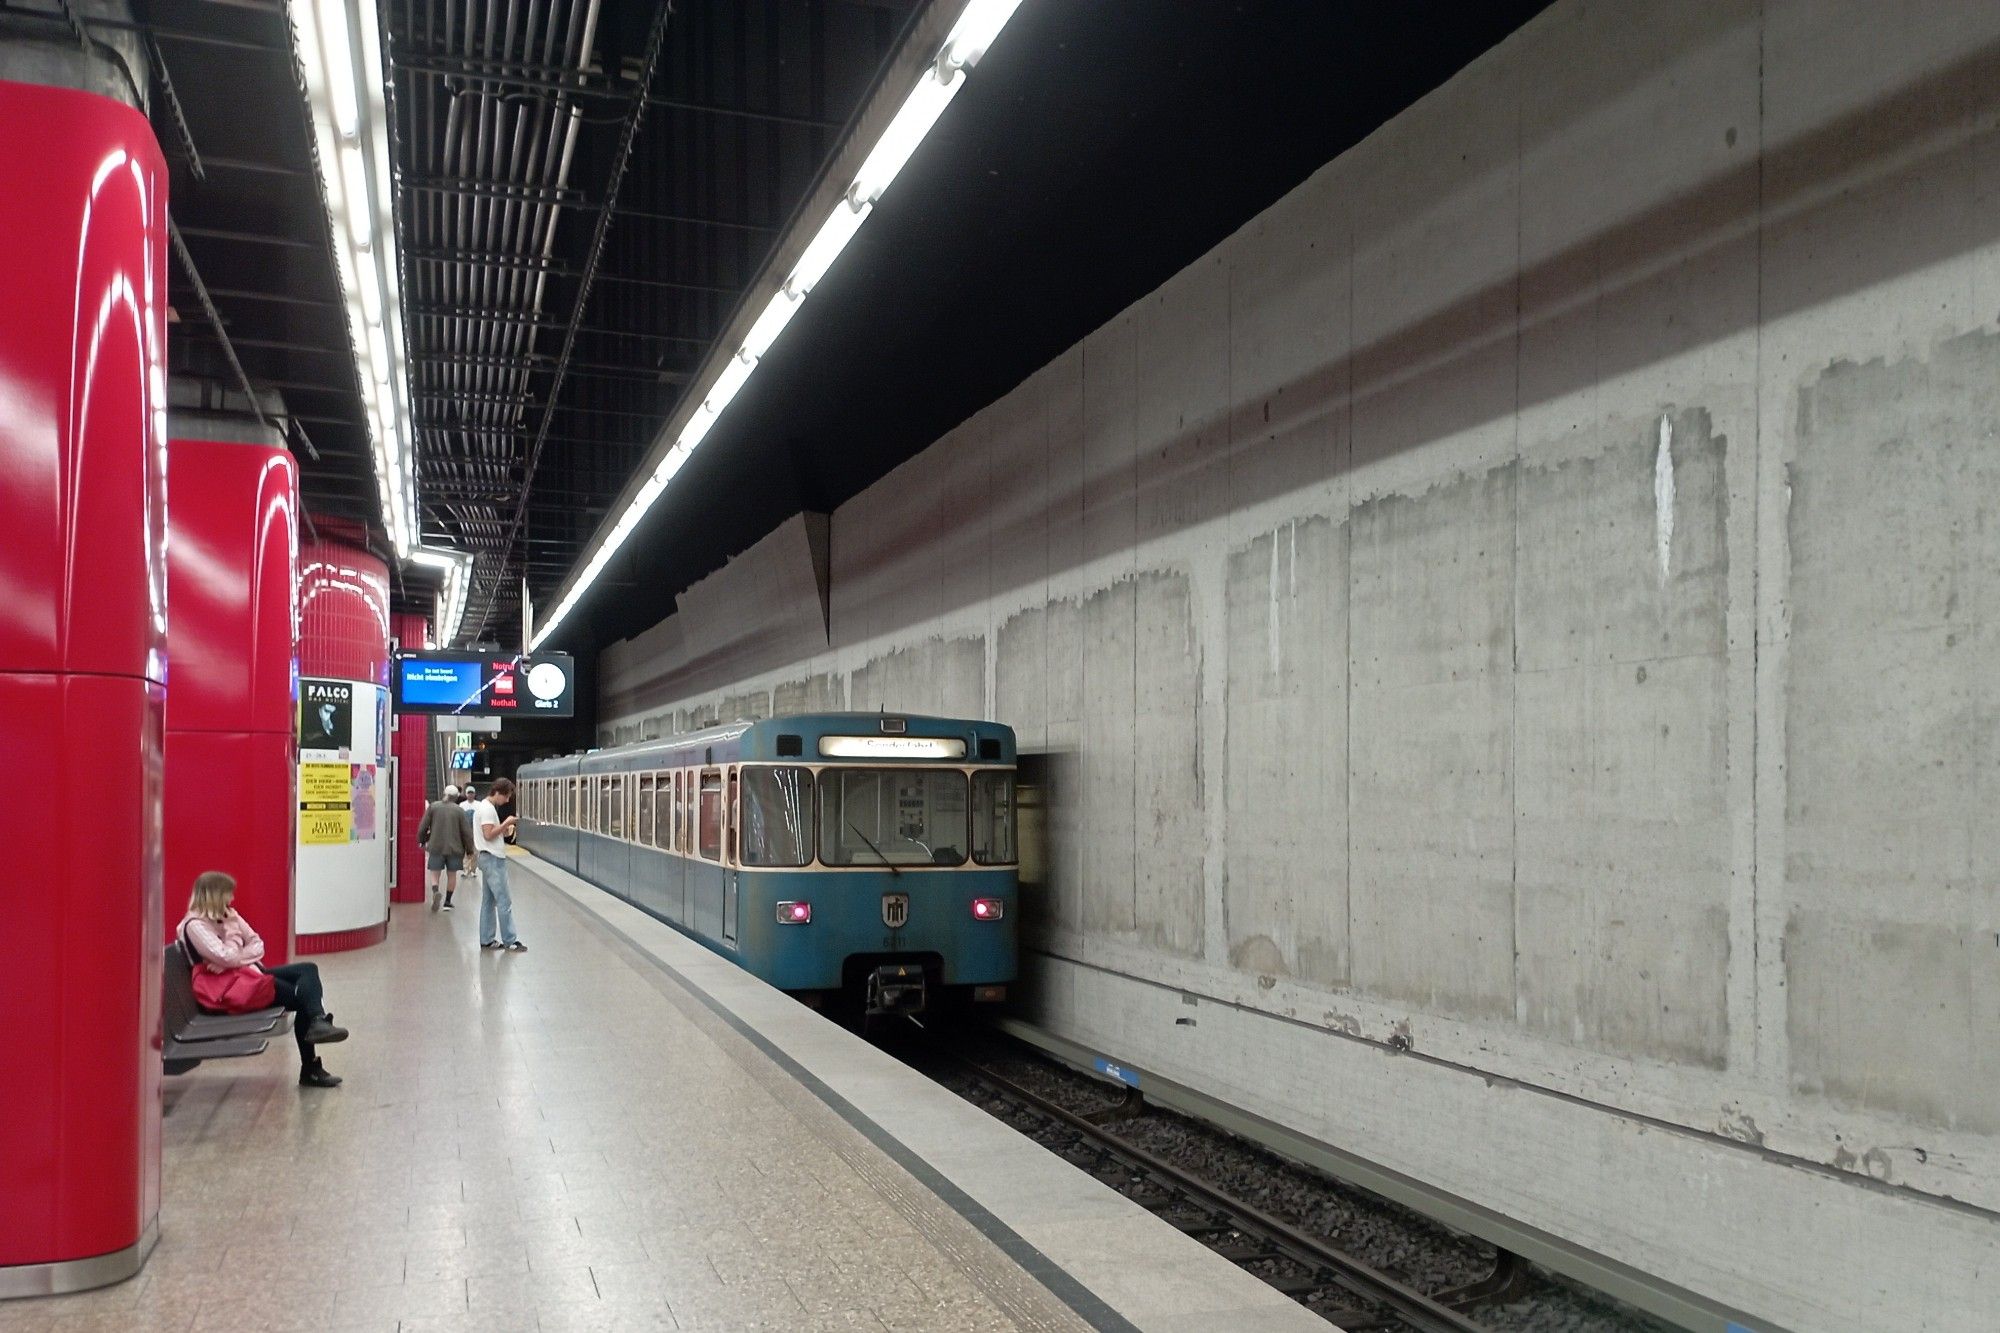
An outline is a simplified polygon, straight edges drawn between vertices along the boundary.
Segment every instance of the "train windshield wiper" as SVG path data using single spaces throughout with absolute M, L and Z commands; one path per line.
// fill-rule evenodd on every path
M 899 867 L 888 858 L 872 840 L 849 820 L 846 826 L 856 834 L 890 871 L 892 875 L 900 875 L 901 871 Z

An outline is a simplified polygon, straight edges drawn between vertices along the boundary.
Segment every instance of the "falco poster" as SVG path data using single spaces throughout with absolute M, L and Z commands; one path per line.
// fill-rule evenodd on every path
M 300 683 L 299 724 L 299 747 L 302 752 L 329 752 L 343 756 L 351 745 L 353 718 L 353 684 L 347 681 L 303 678 Z

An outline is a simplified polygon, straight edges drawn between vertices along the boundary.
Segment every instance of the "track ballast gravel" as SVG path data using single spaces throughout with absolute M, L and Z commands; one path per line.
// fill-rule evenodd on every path
M 1495 1268 L 1493 1246 L 1453 1231 L 1399 1205 L 1295 1163 L 1219 1129 L 1149 1104 L 1135 1118 L 1106 1122 L 1102 1128 L 1224 1192 L 1289 1223 L 1414 1288 L 1434 1294 L 1481 1280 Z M 1668 1326 L 1640 1312 L 1530 1268 L 1517 1298 L 1468 1311 L 1473 1319 L 1498 1333 L 1671 1333 Z M 1121 1103 L 1121 1091 L 1001 1039 L 966 1036 L 959 1046 L 963 1056 L 1049 1101 L 1083 1116 L 1112 1109 Z M 931 1072 L 950 1088 L 984 1106 L 976 1078 L 942 1067 Z M 1353 1300 L 1335 1292 L 1306 1302 L 1323 1314 L 1353 1307 Z

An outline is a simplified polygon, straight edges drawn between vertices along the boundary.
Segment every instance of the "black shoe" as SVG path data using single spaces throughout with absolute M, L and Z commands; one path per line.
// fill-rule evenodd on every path
M 313 1065 L 301 1070 L 299 1081 L 300 1086 L 305 1087 L 330 1088 L 339 1086 L 343 1081 L 340 1077 L 327 1071 L 321 1062 L 316 1061 Z
M 522 942 L 517 940 L 504 946 L 504 951 L 518 953 L 527 951 L 527 946 Z
M 483 950 L 497 950 L 505 947 L 498 941 L 482 942 L 479 947 Z
M 309 1044 L 315 1045 L 334 1043 L 346 1040 L 349 1034 L 347 1030 L 332 1024 L 330 1015 L 324 1015 L 308 1026 L 302 1037 Z

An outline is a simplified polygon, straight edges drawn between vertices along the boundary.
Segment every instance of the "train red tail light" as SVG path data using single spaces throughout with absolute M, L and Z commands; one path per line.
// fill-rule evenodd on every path
M 810 924 L 812 917 L 811 903 L 804 901 L 781 901 L 776 904 L 776 921 L 781 924 Z
M 996 921 L 1004 918 L 1005 908 L 1004 901 L 999 898 L 975 898 L 972 903 L 972 913 L 975 919 L 986 921 Z

